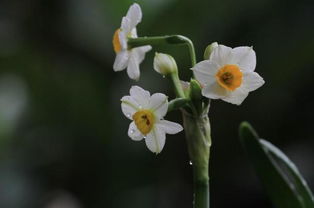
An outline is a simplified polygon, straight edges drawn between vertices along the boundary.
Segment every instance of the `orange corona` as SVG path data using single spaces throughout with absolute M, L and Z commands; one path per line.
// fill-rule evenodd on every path
M 137 112 L 132 116 L 132 117 L 138 129 L 143 135 L 147 135 L 152 129 L 154 125 L 155 119 L 154 114 L 149 110 L 141 110 Z
M 237 65 L 226 65 L 221 68 L 218 71 L 216 75 L 216 79 L 220 86 L 226 89 L 226 90 L 233 91 L 239 87 L 242 83 L 243 74 L 242 73 Z
M 115 52 L 118 53 L 120 52 L 122 47 L 119 39 L 119 34 L 121 30 L 122 29 L 117 29 L 114 34 L 113 39 L 113 47 Z

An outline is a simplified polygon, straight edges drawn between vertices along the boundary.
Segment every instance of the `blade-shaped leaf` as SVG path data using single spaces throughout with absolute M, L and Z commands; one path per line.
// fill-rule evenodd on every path
M 282 171 L 282 175 L 284 175 L 287 177 L 287 181 L 292 182 L 291 185 L 301 197 L 301 201 L 303 202 L 305 208 L 310 208 L 314 207 L 314 200 L 313 195 L 306 182 L 295 165 L 294 164 L 282 151 L 272 144 L 266 140 L 260 139 L 259 141 L 262 146 L 263 146 L 264 150 L 270 154 L 271 158 L 275 164 L 279 167 L 281 167 L 280 171 Z
M 313 196 L 305 181 L 295 166 L 278 148 L 266 141 L 259 138 L 257 134 L 251 126 L 247 122 L 243 122 L 240 126 L 240 138 L 244 147 L 245 148 L 264 187 L 276 208 L 314 208 Z

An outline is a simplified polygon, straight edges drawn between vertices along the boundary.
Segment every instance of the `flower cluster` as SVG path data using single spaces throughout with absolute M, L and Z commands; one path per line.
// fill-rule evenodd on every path
M 264 84 L 264 79 L 254 72 L 256 65 L 256 54 L 252 47 L 240 47 L 232 48 L 215 43 L 213 43 L 206 48 L 204 57 L 206 59 L 192 66 L 193 74 L 199 88 L 199 93 L 202 98 L 197 101 L 202 104 L 204 97 L 210 99 L 220 99 L 233 104 L 240 105 L 251 91 L 255 90 Z M 149 150 L 156 153 L 160 153 L 165 144 L 165 134 L 175 134 L 183 130 L 182 125 L 164 119 L 169 107 L 167 96 L 161 93 L 156 93 L 152 95 L 147 91 L 137 86 L 133 86 L 130 90 L 130 96 L 124 96 L 121 100 L 122 111 L 126 117 L 132 120 L 128 132 L 128 136 L 133 140 L 138 141 L 144 139 Z M 122 18 L 121 27 L 114 33 L 113 42 L 114 51 L 116 52 L 116 58 L 113 67 L 114 71 L 120 71 L 127 68 L 127 74 L 131 79 L 138 80 L 140 76 L 139 64 L 144 60 L 146 53 L 152 49 L 148 41 L 150 37 L 146 37 L 146 42 L 137 47 L 131 47 L 128 43 L 129 40 L 134 40 L 138 39 L 136 25 L 141 22 L 142 16 L 141 7 L 137 4 L 133 4 L 129 9 L 126 16 Z M 188 106 L 193 110 L 195 106 L 193 99 L 193 93 L 185 93 L 193 90 L 188 83 L 182 86 L 179 79 L 177 65 L 173 57 L 167 54 L 157 53 L 155 55 L 153 67 L 155 71 L 165 76 L 171 75 L 177 95 L 181 99 L 179 103 L 184 103 L 179 108 Z M 181 35 L 177 41 L 178 45 L 183 40 Z M 168 42 L 173 44 L 176 43 L 173 39 Z M 168 40 L 166 35 L 164 40 Z M 160 37 L 153 39 L 156 41 Z

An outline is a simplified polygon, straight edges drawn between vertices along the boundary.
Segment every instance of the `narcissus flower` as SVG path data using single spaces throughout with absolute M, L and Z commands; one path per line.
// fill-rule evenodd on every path
M 165 134 L 175 134 L 183 130 L 182 126 L 180 124 L 168 121 L 163 119 L 167 112 L 168 108 L 168 103 L 167 96 L 161 93 L 156 93 L 151 96 L 149 92 L 137 86 L 133 86 L 130 90 L 130 96 L 124 96 L 121 100 L 122 111 L 126 117 L 132 120 L 128 130 L 128 135 L 132 140 L 139 141 L 144 138 L 147 146 L 149 150 L 155 153 L 160 153 L 163 148 L 165 144 Z
M 127 68 L 127 74 L 131 79 L 138 80 L 140 75 L 139 65 L 144 59 L 147 52 L 151 50 L 151 46 L 144 46 L 128 49 L 128 43 L 127 45 L 128 38 L 138 38 L 137 34 L 136 25 L 141 21 L 142 17 L 142 13 L 141 9 L 139 5 L 135 3 L 129 9 L 126 16 L 122 18 L 121 27 L 115 31 L 113 38 L 113 46 L 115 53 L 116 51 L 116 56 L 115 61 L 113 67 L 114 71 L 121 71 Z
M 192 69 L 194 72 L 195 78 L 200 82 L 203 87 L 202 92 L 203 96 L 212 99 L 221 99 L 230 103 L 240 105 L 247 96 L 249 92 L 253 91 L 260 87 L 264 84 L 264 79 L 254 72 L 256 65 L 256 56 L 252 47 L 241 47 L 231 48 L 223 45 L 219 45 L 215 47 L 210 55 L 209 59 L 198 63 Z

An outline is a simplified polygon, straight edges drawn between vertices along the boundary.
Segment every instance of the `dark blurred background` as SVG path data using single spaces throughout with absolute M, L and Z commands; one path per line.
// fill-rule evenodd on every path
M 126 136 L 129 123 L 120 110 L 120 98 L 128 93 L 130 86 L 139 85 L 152 92 L 163 92 L 174 98 L 170 82 L 153 71 L 152 66 L 154 52 L 150 52 L 141 67 L 141 78 L 139 82 L 130 81 L 125 72 L 114 73 L 112 67 L 115 55 L 112 48 L 112 36 L 133 1 L 126 0 L 1 0 L 0 5 L 0 208 L 93 208 L 108 207 L 155 208 L 192 207 L 192 175 L 183 133 L 168 137 L 164 150 L 157 156 L 149 151 L 143 142 L 134 142 Z M 209 1 L 193 0 L 138 0 L 143 10 L 143 21 L 138 27 L 139 35 L 148 36 L 170 34 L 180 34 L 190 37 L 194 42 L 198 59 L 202 59 L 203 51 L 207 45 L 214 41 L 233 47 L 240 46 L 253 46 L 257 54 L 257 72 L 267 81 L 263 87 L 251 93 L 240 107 L 216 100 L 212 102 L 209 114 L 211 119 L 213 143 L 210 168 L 211 184 L 211 207 L 271 208 L 270 204 L 238 140 L 238 124 L 244 120 L 250 121 L 262 137 L 280 147 L 297 165 L 313 190 L 314 188 L 314 139 L 313 131 L 314 103 L 313 87 L 314 79 L 314 1 L 310 0 L 237 0 L 213 0 Z M 188 80 L 191 75 L 187 50 L 183 47 L 157 47 L 156 51 L 170 53 L 175 57 L 181 70 L 181 79 Z M 167 119 L 182 122 L 179 112 L 167 114 Z

